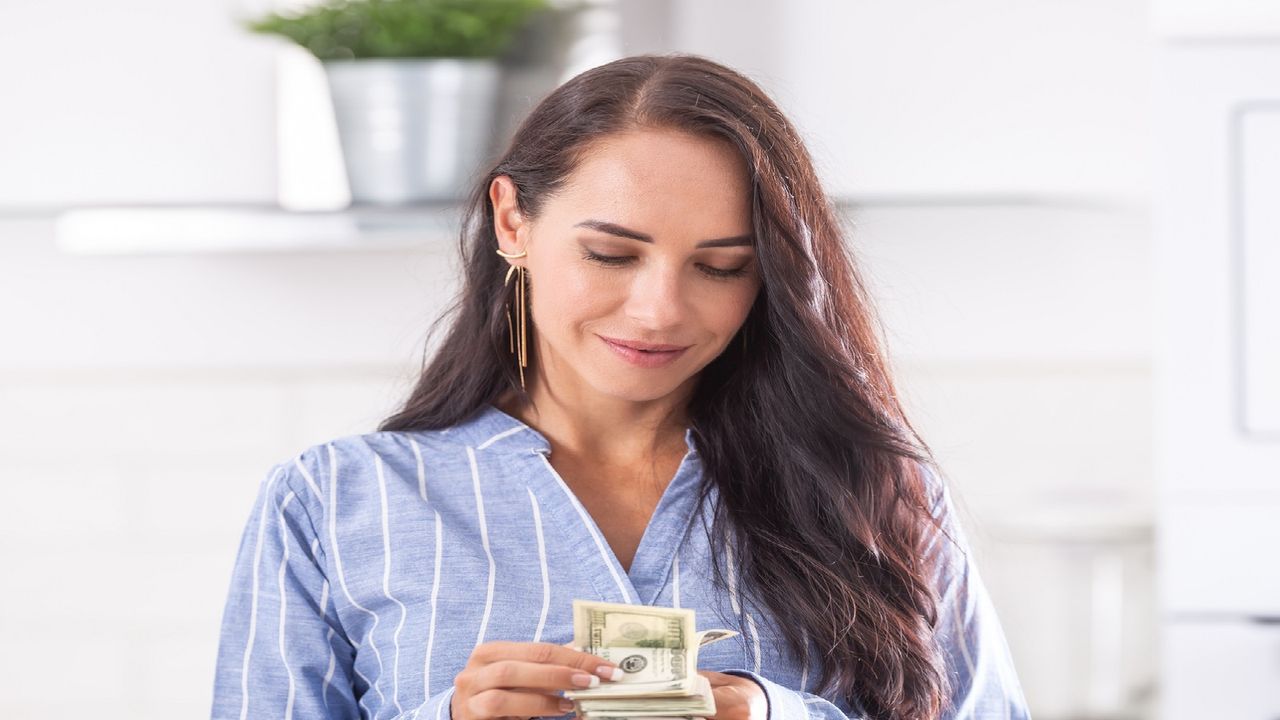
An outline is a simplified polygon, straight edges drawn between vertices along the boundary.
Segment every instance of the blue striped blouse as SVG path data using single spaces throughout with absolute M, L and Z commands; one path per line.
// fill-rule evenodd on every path
M 708 646 L 699 655 L 700 668 L 750 676 L 765 689 L 771 720 L 839 720 L 860 716 L 839 698 L 815 693 L 817 654 L 797 658 L 782 641 L 777 619 L 752 600 L 751 588 L 738 583 L 730 556 L 727 594 L 711 585 L 708 534 L 714 491 L 706 503 L 697 503 L 701 468 L 691 430 L 685 432 L 688 450 L 645 531 L 629 570 L 624 570 L 591 517 L 549 463 L 550 444 L 542 434 L 490 404 L 460 425 L 433 432 L 373 432 L 320 444 L 273 468 L 264 479 L 240 544 L 222 620 L 212 707 L 213 719 L 278 718 L 415 718 L 448 720 L 453 681 L 477 644 L 491 640 L 571 642 L 574 598 L 695 608 L 699 628 L 722 627 L 740 631 L 738 637 Z M 949 718 L 1027 718 L 1028 714 L 1002 630 L 954 520 L 945 490 L 934 506 L 962 545 L 938 541 L 948 561 L 937 579 L 942 599 L 940 637 L 955 691 Z

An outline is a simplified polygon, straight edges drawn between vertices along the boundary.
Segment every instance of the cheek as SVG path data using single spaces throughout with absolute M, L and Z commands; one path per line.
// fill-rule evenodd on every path
M 723 334 L 733 334 L 745 320 L 750 311 L 758 292 L 756 285 L 741 284 L 730 288 L 722 288 L 712 293 L 698 306 L 710 309 L 703 316 L 705 324 Z
M 531 305 L 541 325 L 549 323 L 554 326 L 574 325 L 607 312 L 613 305 L 618 289 L 615 283 L 603 282 L 600 273 L 571 265 L 558 267 L 551 276 L 539 275 L 545 279 L 530 284 L 532 296 Z

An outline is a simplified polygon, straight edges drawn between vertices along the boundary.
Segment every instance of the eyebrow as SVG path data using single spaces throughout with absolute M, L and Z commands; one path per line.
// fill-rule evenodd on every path
M 655 242 L 651 236 L 607 221 L 589 219 L 578 223 L 573 227 L 585 227 L 617 236 L 651 243 Z M 699 242 L 696 248 L 719 247 L 751 246 L 753 242 L 753 235 L 744 235 L 712 239 Z

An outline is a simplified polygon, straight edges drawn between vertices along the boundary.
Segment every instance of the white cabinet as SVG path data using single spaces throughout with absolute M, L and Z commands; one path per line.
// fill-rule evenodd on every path
M 1157 316 L 1155 365 L 1157 373 L 1157 460 L 1167 501 L 1198 504 L 1205 498 L 1234 499 L 1247 503 L 1280 500 L 1280 433 L 1274 428 L 1279 400 L 1274 393 L 1280 368 L 1276 334 L 1280 316 L 1278 292 L 1280 218 L 1275 209 L 1280 190 L 1280 118 L 1261 108 L 1280 106 L 1280 43 L 1198 43 L 1167 43 L 1157 51 L 1155 66 L 1156 127 L 1153 220 L 1157 266 Z
M 1264 41 L 1234 42 L 1228 23 L 1217 37 L 1186 38 L 1195 25 L 1178 19 L 1189 6 L 1165 15 L 1166 26 L 1179 29 L 1158 48 L 1154 59 L 1156 127 L 1153 220 L 1157 266 L 1156 395 L 1156 458 L 1161 494 L 1158 543 L 1162 614 L 1162 720 L 1275 720 L 1280 717 L 1280 478 L 1280 29 L 1280 10 L 1266 10 L 1278 23 L 1251 25 L 1260 32 L 1275 31 Z

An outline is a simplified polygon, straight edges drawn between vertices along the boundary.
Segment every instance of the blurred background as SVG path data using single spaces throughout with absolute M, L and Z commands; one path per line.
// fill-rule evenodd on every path
M 1131 718 L 1276 720 L 1280 705 L 1280 323 L 1280 5 L 1263 0 L 598 0 L 560 8 L 525 25 L 500 60 L 491 147 L 499 147 L 525 112 L 563 78 L 627 53 L 690 51 L 730 64 L 762 83 L 800 128 L 847 223 L 850 240 L 875 293 L 904 399 L 953 482 L 979 566 L 1001 616 L 1034 717 L 1043 720 Z M 219 623 L 238 540 L 265 470 L 312 444 L 370 430 L 405 397 L 420 363 L 427 330 L 455 288 L 456 215 L 447 201 L 383 208 L 353 201 L 324 72 L 316 58 L 281 37 L 246 32 L 240 19 L 287 5 L 216 0 L 5 0 L 0 7 L 0 559 L 6 592 L 0 593 L 0 714 L 10 718 L 207 718 Z

